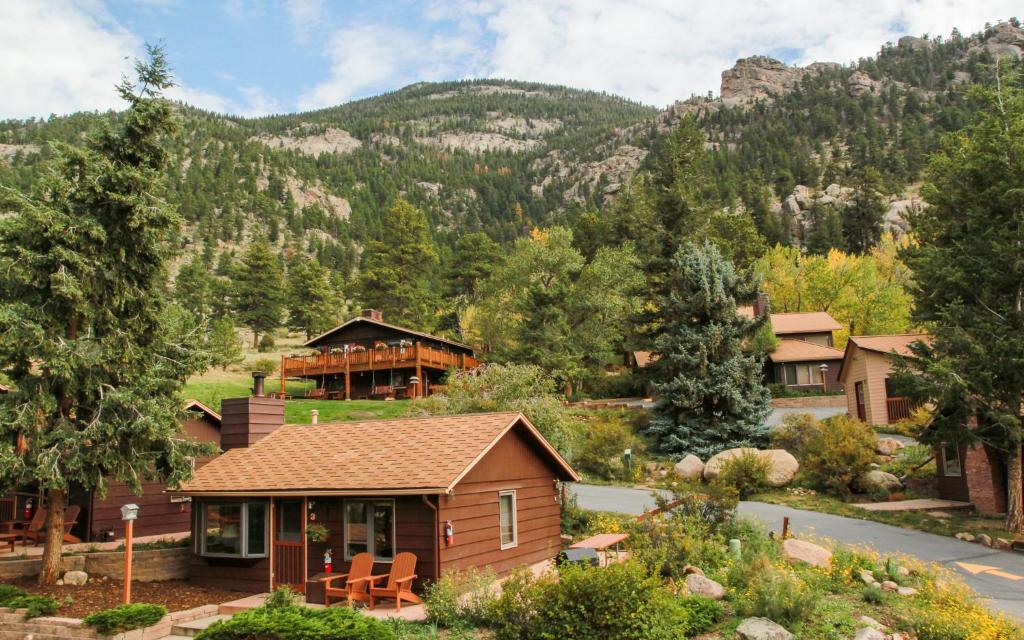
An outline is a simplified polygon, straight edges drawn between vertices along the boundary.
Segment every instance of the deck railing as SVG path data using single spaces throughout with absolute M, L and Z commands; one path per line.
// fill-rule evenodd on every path
M 282 372 L 289 377 L 294 376 L 315 375 L 328 372 L 359 371 L 377 369 L 421 366 L 442 369 L 452 368 L 469 369 L 476 367 L 480 362 L 471 355 L 450 352 L 419 345 L 405 347 L 393 347 L 368 349 L 364 351 L 339 351 L 301 356 L 284 356 L 282 360 Z
M 889 424 L 910 418 L 913 412 L 918 405 L 909 398 L 903 397 L 887 397 L 886 401 L 888 416 L 888 420 Z

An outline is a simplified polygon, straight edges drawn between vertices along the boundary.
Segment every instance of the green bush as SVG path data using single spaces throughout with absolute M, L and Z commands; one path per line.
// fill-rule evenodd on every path
M 624 461 L 624 453 L 626 449 L 633 449 L 632 469 L 638 473 L 642 467 L 640 457 L 642 446 L 637 441 L 630 425 L 620 415 L 603 412 L 589 419 L 577 448 L 574 463 L 577 469 L 603 479 L 632 479 Z
M 158 605 L 142 603 L 132 603 L 123 605 L 91 614 L 84 618 L 85 624 L 94 627 L 100 635 L 112 635 L 120 632 L 152 626 L 161 620 L 167 613 L 166 608 Z
M 700 566 L 706 571 L 711 571 L 724 564 L 726 557 L 726 540 L 715 532 L 712 523 L 693 515 L 677 515 L 671 513 L 664 517 L 649 518 L 638 524 L 632 532 L 629 541 L 630 554 L 654 573 L 666 578 L 682 579 L 686 565 Z
M 538 602 L 543 598 L 545 592 L 555 588 L 553 579 L 549 576 L 535 577 L 527 567 L 520 567 L 503 581 L 501 591 L 493 605 L 490 619 L 487 625 L 495 631 L 496 640 L 525 640 L 534 637 Z
M 21 595 L 8 598 L 3 604 L 3 606 L 15 609 L 27 609 L 24 618 L 27 620 L 43 616 L 49 616 L 55 614 L 59 608 L 58 603 L 52 598 L 47 596 L 29 595 Z
M 724 605 L 720 602 L 701 596 L 688 596 L 680 599 L 680 607 L 686 611 L 687 619 L 685 633 L 686 637 L 693 637 L 711 629 L 722 619 L 725 613 Z
M 5 584 L 0 584 L 0 606 L 7 606 L 7 602 L 13 599 L 26 595 L 25 590 L 13 585 Z
M 496 597 L 496 577 L 492 570 L 481 571 L 472 569 L 465 571 L 447 571 L 441 578 L 428 586 L 424 595 L 424 605 L 428 622 L 444 628 L 455 628 L 467 625 L 484 625 L 489 621 Z
M 392 626 L 346 607 L 336 607 L 320 609 L 286 605 L 274 608 L 261 607 L 237 614 L 229 619 L 215 623 L 195 636 L 198 640 L 325 640 L 398 640 Z
M 799 448 L 792 453 L 799 459 L 804 475 L 815 487 L 843 497 L 849 496 L 857 479 L 869 470 L 875 459 L 876 436 L 871 428 L 865 423 L 846 415 L 839 415 L 808 425 L 801 435 L 802 442 Z
M 738 503 L 738 495 L 735 488 L 721 483 L 712 483 L 705 485 L 699 482 L 684 482 L 673 480 L 665 487 L 672 492 L 672 499 L 666 499 L 660 496 L 656 498 L 659 508 L 670 502 L 679 502 L 671 511 L 673 515 L 697 517 L 706 522 L 715 530 L 733 521 Z
M 291 590 L 291 588 L 285 585 L 274 590 L 265 600 L 263 606 L 268 609 L 277 609 L 290 607 L 299 605 L 303 597 Z
M 797 456 L 803 449 L 809 435 L 818 428 L 818 422 L 812 414 L 806 413 L 790 413 L 783 416 L 781 425 L 771 433 L 771 442 L 772 448 L 784 449 Z
M 880 586 L 866 585 L 862 593 L 864 601 L 870 604 L 882 604 L 886 598 L 886 593 Z
M 269 376 L 273 375 L 276 372 L 279 365 L 274 359 L 268 358 L 260 358 L 255 360 L 251 364 L 251 366 L 254 371 L 262 371 Z
M 821 598 L 820 594 L 796 576 L 775 569 L 762 572 L 754 579 L 751 594 L 743 598 L 737 605 L 737 609 L 742 615 L 766 617 L 784 626 L 793 624 L 810 618 Z
M 259 340 L 257 349 L 260 353 L 264 353 L 273 351 L 276 345 L 274 338 L 269 334 L 264 334 Z
M 769 460 L 752 451 L 744 451 L 739 455 L 724 462 L 716 482 L 723 485 L 734 488 L 742 501 L 751 495 L 765 488 L 771 464 Z

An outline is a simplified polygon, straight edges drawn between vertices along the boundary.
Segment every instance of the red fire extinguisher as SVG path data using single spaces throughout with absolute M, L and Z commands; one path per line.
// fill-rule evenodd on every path
M 446 545 L 451 547 L 454 543 L 454 530 L 452 522 L 450 520 L 446 520 L 444 529 Z
M 324 573 L 332 573 L 332 549 L 327 549 L 324 554 Z
M 31 520 L 33 503 L 32 498 L 28 498 L 25 502 L 24 511 L 24 520 Z

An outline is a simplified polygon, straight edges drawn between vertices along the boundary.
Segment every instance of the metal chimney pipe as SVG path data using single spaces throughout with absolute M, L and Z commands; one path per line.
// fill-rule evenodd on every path
M 253 397 L 261 398 L 265 396 L 264 389 L 264 384 L 266 376 L 266 373 L 262 371 L 255 371 L 252 373 L 253 381 Z
M 318 424 L 318 422 L 319 410 L 315 409 L 311 409 L 311 423 L 314 425 Z

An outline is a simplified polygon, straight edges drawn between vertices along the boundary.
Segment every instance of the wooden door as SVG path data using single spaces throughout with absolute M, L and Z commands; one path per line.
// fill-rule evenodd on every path
M 303 499 L 275 500 L 274 510 L 273 571 L 273 587 L 287 586 L 294 591 L 304 593 L 305 587 L 305 503 Z
M 863 382 L 859 381 L 855 383 L 855 392 L 857 415 L 858 419 L 866 422 L 866 411 Z

